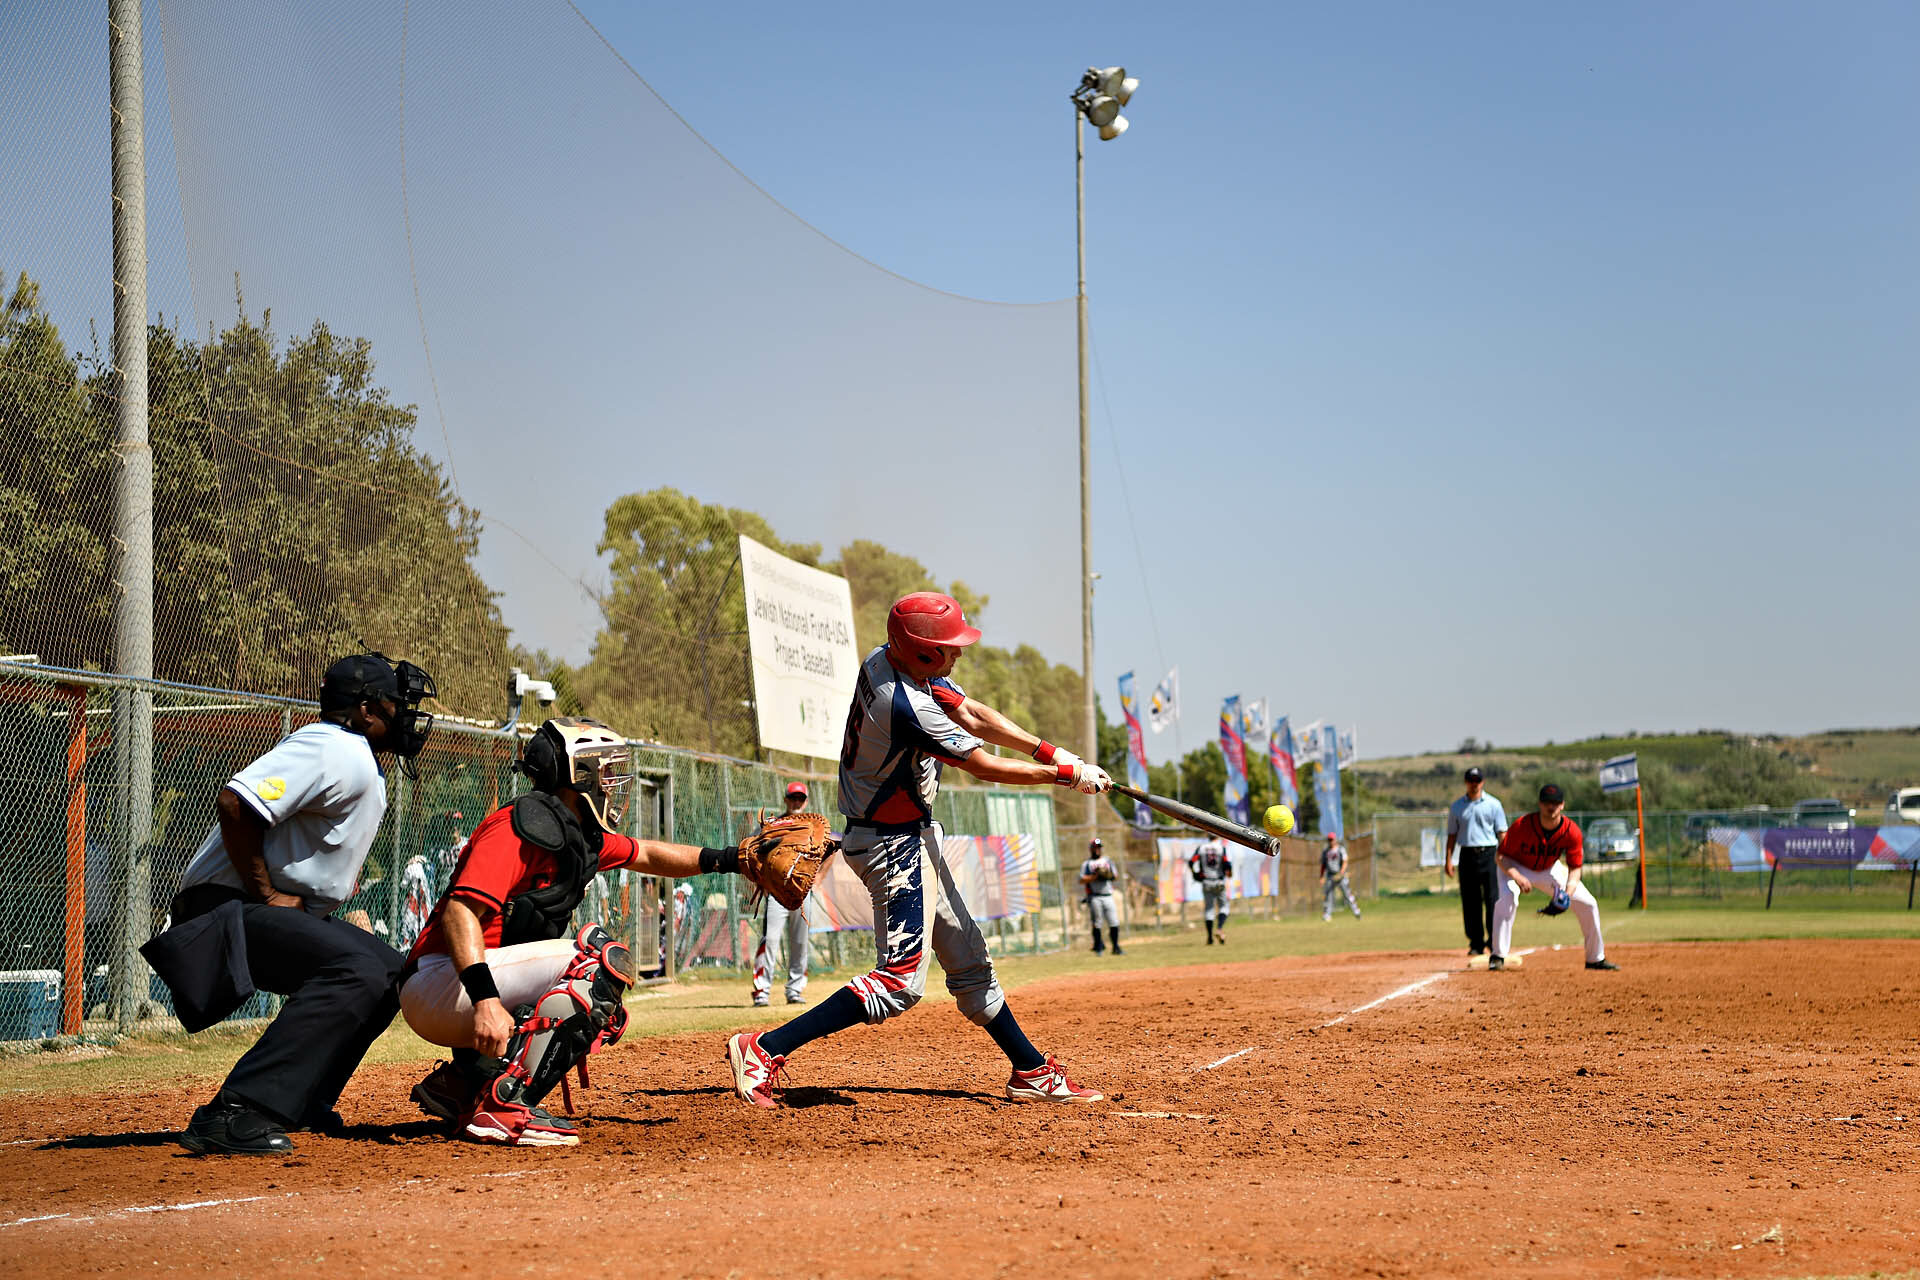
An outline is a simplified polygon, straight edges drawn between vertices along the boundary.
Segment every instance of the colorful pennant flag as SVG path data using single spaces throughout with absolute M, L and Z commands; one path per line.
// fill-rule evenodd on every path
M 1245 764 L 1245 749 L 1240 727 L 1239 697 L 1235 695 L 1224 700 L 1220 716 L 1219 737 L 1227 768 L 1223 796 L 1226 813 L 1234 821 L 1244 825 L 1248 822 L 1250 809 Z

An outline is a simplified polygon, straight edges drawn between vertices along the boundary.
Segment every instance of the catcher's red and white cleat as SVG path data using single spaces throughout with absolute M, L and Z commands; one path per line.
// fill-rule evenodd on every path
M 460 1133 L 476 1141 L 509 1145 L 536 1146 L 573 1146 L 579 1143 L 579 1132 L 569 1120 L 551 1115 L 543 1109 L 516 1104 L 490 1103 L 484 1099 L 475 1103 L 460 1127 Z
M 736 1093 L 742 1100 L 761 1108 L 776 1109 L 781 1106 L 779 1095 L 782 1091 L 780 1081 L 786 1062 L 785 1056 L 771 1056 L 759 1047 L 759 1033 L 739 1033 L 729 1038 L 727 1055 Z
M 1056 1059 L 1049 1057 L 1042 1066 L 1028 1071 L 1013 1070 L 1004 1093 L 1008 1100 L 1018 1102 L 1041 1101 L 1091 1103 L 1103 1100 L 1104 1094 L 1079 1085 L 1070 1079 Z

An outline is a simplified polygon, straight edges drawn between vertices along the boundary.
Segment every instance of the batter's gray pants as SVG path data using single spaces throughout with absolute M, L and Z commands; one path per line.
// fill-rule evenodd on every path
M 1203 882 L 1203 919 L 1215 922 L 1217 927 L 1223 927 L 1228 917 L 1230 909 L 1229 887 L 1226 881 L 1219 882 Z

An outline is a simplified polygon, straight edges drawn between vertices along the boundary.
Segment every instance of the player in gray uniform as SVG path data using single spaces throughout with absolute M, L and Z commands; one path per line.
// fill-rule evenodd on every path
M 804 1004 L 810 957 L 810 939 L 804 906 L 790 911 L 768 894 L 763 901 L 761 913 L 761 940 L 755 952 L 751 992 L 753 1005 L 760 1008 L 769 1005 L 773 970 L 779 939 L 784 935 L 787 971 L 784 997 L 789 1005 Z M 790 815 L 804 811 L 809 797 L 806 784 L 795 780 L 785 791 L 785 812 Z
M 1352 892 L 1347 871 L 1347 852 L 1335 833 L 1329 832 L 1325 836 L 1326 843 L 1320 859 L 1324 898 L 1323 921 L 1330 922 L 1337 895 L 1343 895 L 1356 920 L 1362 916 Z
M 1106 927 L 1113 955 L 1124 955 L 1120 943 L 1114 884 L 1118 877 L 1113 863 L 1104 853 L 1102 841 L 1096 837 L 1089 842 L 1088 858 L 1082 864 L 1079 875 L 1091 921 L 1093 953 L 1103 953 L 1102 926 Z
M 839 806 L 849 823 L 841 856 L 871 893 L 877 955 L 875 967 L 778 1029 L 732 1036 L 727 1055 L 737 1096 L 756 1107 L 778 1108 L 781 1073 L 789 1055 L 805 1044 L 863 1022 L 873 1025 L 907 1012 L 923 997 L 930 962 L 937 957 L 961 1014 L 986 1030 L 1013 1065 L 1004 1095 L 1011 1101 L 1095 1102 L 1104 1095 L 1073 1083 L 1056 1059 L 1039 1053 L 1021 1030 L 998 985 L 988 950 L 940 852 L 941 827 L 931 818 L 942 766 L 949 763 L 984 781 L 1002 784 L 1058 784 L 1096 795 L 1112 785 L 1105 771 L 1026 732 L 998 712 L 967 697 L 948 677 L 965 648 L 981 638 L 952 597 L 921 591 L 898 600 L 888 614 L 888 642 L 864 659 L 848 715 L 839 776 Z M 994 755 L 986 749 L 988 742 L 1033 756 L 1032 762 Z
M 1223 840 L 1215 838 L 1202 843 L 1189 858 L 1190 872 L 1203 889 L 1203 914 L 1208 934 L 1207 945 L 1225 944 L 1224 929 L 1230 910 L 1229 885 L 1232 869 L 1230 855 Z
M 410 759 L 423 747 L 434 720 L 417 705 L 435 694 L 432 678 L 412 664 L 365 653 L 336 661 L 324 674 L 320 721 L 301 727 L 227 781 L 216 797 L 217 820 L 187 868 L 171 909 L 175 927 L 148 947 L 192 933 L 184 968 L 162 974 L 178 992 L 240 957 L 252 986 L 289 997 L 278 1016 L 233 1068 L 212 1101 L 196 1110 L 179 1141 L 195 1154 L 285 1154 L 292 1149 L 287 1129 L 338 1130 L 339 1118 L 331 1109 L 370 1044 L 388 1026 L 399 1004 L 393 987 L 404 958 L 373 935 L 335 917 L 334 911 L 350 896 L 385 813 L 386 789 L 376 752 Z

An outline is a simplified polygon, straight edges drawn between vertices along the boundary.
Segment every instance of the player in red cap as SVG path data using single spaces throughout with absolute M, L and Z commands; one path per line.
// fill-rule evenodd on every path
M 1096 795 L 1112 785 L 1106 771 L 1040 739 L 964 693 L 950 676 L 963 651 L 981 638 L 954 598 L 919 591 L 897 600 L 888 617 L 888 643 L 872 651 L 861 667 L 846 727 L 839 772 L 839 808 L 849 824 L 841 855 L 871 893 L 878 956 L 875 967 L 792 1021 L 769 1032 L 736 1034 L 727 1046 L 734 1087 L 741 1099 L 760 1107 L 779 1107 L 779 1078 L 788 1056 L 800 1046 L 862 1022 L 876 1024 L 910 1010 L 923 996 L 929 965 L 937 955 L 961 1014 L 986 1029 L 1013 1065 L 1004 1096 L 1015 1101 L 1094 1102 L 1103 1095 L 1075 1084 L 1056 1060 L 1039 1052 L 1021 1030 L 998 985 L 987 947 L 940 853 L 942 831 L 932 816 L 942 766 L 951 764 L 990 784 L 1058 784 Z M 988 743 L 1031 755 L 1028 761 L 993 755 Z
M 804 1005 L 810 957 L 809 931 L 804 907 L 790 911 L 770 895 L 764 898 L 760 914 L 761 938 L 754 957 L 751 992 L 752 1004 L 757 1007 L 769 1006 L 777 939 L 784 935 L 787 967 L 785 998 L 789 1005 Z M 790 815 L 802 812 L 808 803 L 809 793 L 805 783 L 795 780 L 788 785 L 784 794 L 784 813 Z

